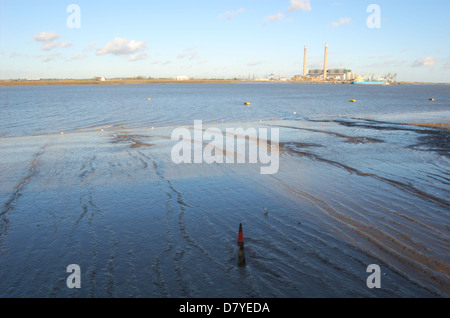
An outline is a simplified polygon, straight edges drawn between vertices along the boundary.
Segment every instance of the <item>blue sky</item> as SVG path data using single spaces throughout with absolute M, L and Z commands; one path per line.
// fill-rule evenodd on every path
M 0 0 L 0 78 L 91 78 L 96 76 L 113 77 L 132 77 L 136 76 L 171 77 L 182 75 L 201 78 L 265 77 L 271 73 L 288 77 L 303 73 L 303 47 L 308 46 L 308 68 L 323 68 L 324 43 L 328 44 L 328 68 L 345 67 L 363 75 L 367 73 L 398 73 L 397 80 L 407 81 L 450 82 L 450 1 L 446 0 L 388 0 L 200 0 L 92 0 L 88 1 L 40 0 L 27 1 L 15 0 Z M 380 10 L 379 28 L 368 28 L 367 20 L 375 11 L 366 12 L 369 4 L 376 4 Z M 74 12 L 66 10 L 73 3 L 79 7 L 79 28 L 68 26 L 67 21 Z

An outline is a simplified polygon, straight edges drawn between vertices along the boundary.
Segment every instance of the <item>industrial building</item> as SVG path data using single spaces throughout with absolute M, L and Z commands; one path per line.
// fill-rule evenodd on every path
M 373 73 L 370 75 L 368 74 L 362 77 L 358 75 L 349 68 L 339 68 L 329 69 L 327 68 L 328 46 L 329 45 L 325 44 L 324 59 L 323 68 L 311 69 L 307 70 L 307 46 L 304 47 L 303 70 L 303 75 L 294 75 L 293 80 L 298 81 L 303 81 L 320 82 L 329 80 L 332 81 L 342 81 L 354 83 L 359 84 L 362 80 L 366 79 L 370 84 L 379 83 L 387 83 L 383 85 L 396 82 L 397 73 L 389 73 L 381 77 L 381 73 L 375 77 Z
M 352 80 L 356 78 L 356 74 L 349 69 L 345 68 L 339 69 L 327 69 L 327 65 L 328 47 L 325 43 L 324 62 L 324 69 L 310 69 L 306 74 L 307 66 L 307 48 L 305 45 L 304 49 L 303 72 L 303 78 L 313 78 L 327 80 Z
M 355 78 L 356 74 L 349 69 L 342 68 L 340 69 L 331 69 L 327 70 L 326 77 L 327 80 L 351 80 Z M 308 72 L 307 76 L 313 78 L 323 78 L 324 70 L 322 69 L 310 69 Z

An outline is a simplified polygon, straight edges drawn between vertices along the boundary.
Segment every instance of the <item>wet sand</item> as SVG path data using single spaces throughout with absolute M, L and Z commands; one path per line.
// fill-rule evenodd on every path
M 174 164 L 169 155 L 175 142 L 170 139 L 173 127 L 138 129 L 115 126 L 58 134 L 0 138 L 2 157 L 0 161 L 0 297 L 450 297 L 450 231 L 449 216 L 450 154 L 449 131 L 390 121 L 385 119 L 339 117 L 297 121 L 281 120 L 240 123 L 209 123 L 203 128 L 216 127 L 224 131 L 226 127 L 278 128 L 280 132 L 280 170 L 274 175 L 260 175 L 260 164 Z M 66 288 L 66 267 L 70 264 L 80 264 L 82 275 L 82 288 L 78 290 Z M 368 289 L 366 267 L 377 263 L 382 269 L 381 289 Z M 238 256 L 237 236 L 240 222 L 243 226 L 247 266 L 237 267 Z
M 450 128 L 450 124 L 448 123 L 414 123 L 414 125 L 425 127 L 433 128 L 437 128 L 449 130 Z

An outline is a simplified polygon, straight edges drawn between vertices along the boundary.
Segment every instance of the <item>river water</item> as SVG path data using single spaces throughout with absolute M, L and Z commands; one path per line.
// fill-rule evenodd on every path
M 450 173 L 449 130 L 412 126 L 416 123 L 450 122 L 450 89 L 444 85 L 404 85 L 373 87 L 350 85 L 275 83 L 240 83 L 236 84 L 185 84 L 0 87 L 0 297 L 399 297 L 450 297 Z M 175 163 L 172 151 L 179 140 L 170 139 L 174 130 L 181 127 L 191 133 L 193 148 L 209 146 L 204 132 L 213 127 L 223 137 L 220 157 L 235 159 L 224 146 L 229 128 L 254 129 L 258 134 L 267 130 L 269 143 L 261 143 L 277 164 L 275 173 L 261 174 L 263 163 L 255 162 Z M 68 289 L 66 268 L 71 264 L 79 265 L 81 272 L 81 288 Z M 367 266 L 379 264 L 381 288 L 369 288 Z M 246 266 L 238 267 L 238 224 L 243 226 Z M 253 136 L 237 135 L 237 143 L 249 144 Z M 201 128 L 194 126 L 195 121 L 203 123 Z

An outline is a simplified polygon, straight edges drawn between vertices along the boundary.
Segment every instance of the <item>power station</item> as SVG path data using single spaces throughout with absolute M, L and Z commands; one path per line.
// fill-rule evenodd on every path
M 349 69 L 345 68 L 337 69 L 328 69 L 328 45 L 325 43 L 324 60 L 323 69 L 310 69 L 307 74 L 307 46 L 304 47 L 303 72 L 302 78 L 307 78 L 322 79 L 325 81 L 329 79 L 330 80 L 351 80 L 355 78 L 356 74 Z
M 389 73 L 383 77 L 381 74 L 375 75 L 374 73 L 363 76 L 358 75 L 349 68 L 336 68 L 328 69 L 328 44 L 325 42 L 323 62 L 323 68 L 309 69 L 309 71 L 307 66 L 308 54 L 308 47 L 304 45 L 303 68 L 302 75 L 295 75 L 292 79 L 293 81 L 308 82 L 325 82 L 329 81 L 334 82 L 345 82 L 355 84 L 385 85 L 396 82 L 397 73 Z M 270 81 L 275 80 L 284 81 L 288 81 L 288 79 L 270 74 L 267 79 L 259 79 L 262 81 Z

